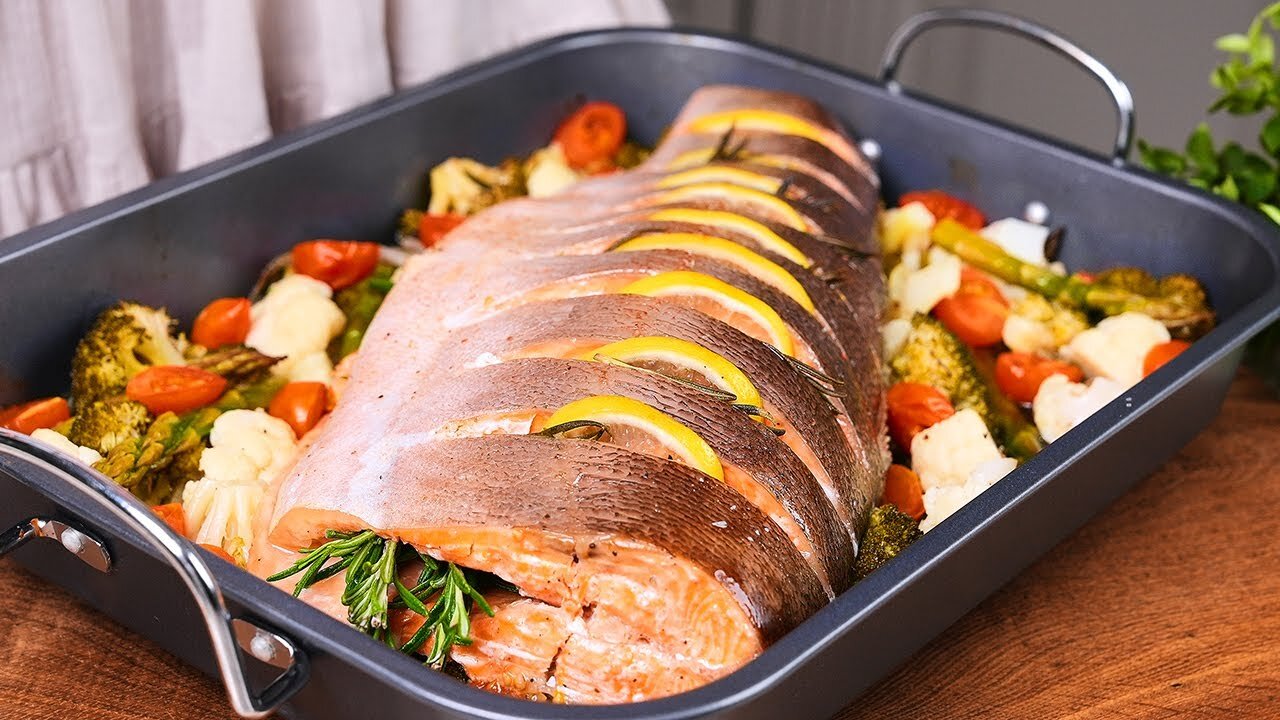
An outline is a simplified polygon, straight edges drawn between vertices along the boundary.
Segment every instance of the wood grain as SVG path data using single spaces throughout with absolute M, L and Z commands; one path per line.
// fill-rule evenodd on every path
M 1280 512 L 1280 406 L 1254 378 L 1239 379 L 1219 419 L 1174 460 L 931 643 L 905 666 L 841 714 L 841 719 L 937 717 L 942 718 L 1280 718 Z M 10 720 L 100 719 L 217 720 L 234 718 L 215 683 L 10 563 L 0 564 L 0 717 Z

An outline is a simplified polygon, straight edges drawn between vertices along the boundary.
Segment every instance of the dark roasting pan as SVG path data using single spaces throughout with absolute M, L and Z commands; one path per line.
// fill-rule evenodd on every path
M 1280 314 L 1277 230 L 1261 216 L 1124 164 L 904 93 L 890 79 L 900 50 L 915 32 L 940 22 L 977 23 L 1029 34 L 1098 72 L 1119 101 L 1118 158 L 1127 151 L 1131 117 L 1123 85 L 1077 49 L 1025 22 L 981 12 L 934 11 L 894 37 L 880 82 L 728 36 L 661 30 L 618 30 L 571 35 L 530 46 L 0 242 L 0 405 L 65 390 L 73 344 L 97 313 L 118 297 L 163 305 L 186 321 L 211 297 L 242 294 L 268 259 L 308 237 L 390 238 L 399 209 L 422 203 L 426 169 L 449 155 L 471 155 L 490 162 L 540 146 L 577 96 L 608 99 L 625 107 L 637 138 L 652 142 L 694 89 L 713 82 L 787 89 L 814 98 L 836 114 L 857 137 L 875 141 L 886 198 L 912 188 L 944 187 L 977 203 L 995 217 L 1021 214 L 1030 201 L 1048 206 L 1053 222 L 1071 228 L 1063 259 L 1071 266 L 1140 265 L 1156 273 L 1191 272 L 1204 280 L 1222 321 L 1212 333 L 944 522 L 894 562 L 851 589 L 745 667 L 715 684 L 678 696 L 625 707 L 563 707 L 494 696 L 433 672 L 225 563 L 209 560 L 103 478 L 16 435 L 0 431 L 0 534 L 0 551 L 195 666 L 223 678 L 234 708 L 249 717 L 274 709 L 295 718 L 758 718 L 830 716 L 1173 454 L 1209 423 L 1222 403 L 1247 340 Z

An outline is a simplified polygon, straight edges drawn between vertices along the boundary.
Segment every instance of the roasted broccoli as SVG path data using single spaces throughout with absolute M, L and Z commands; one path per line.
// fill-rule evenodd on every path
M 181 416 L 168 412 L 156 418 L 141 437 L 117 444 L 102 460 L 95 464 L 95 468 L 128 489 L 136 496 L 149 504 L 159 504 L 167 501 L 180 491 L 187 481 L 199 477 L 199 458 L 205 447 L 205 441 L 221 411 L 215 408 L 204 408 Z
M 97 400 L 110 399 L 122 395 L 130 378 L 148 366 L 185 364 L 182 338 L 172 335 L 176 322 L 165 311 L 132 302 L 122 301 L 103 312 L 77 346 L 72 361 L 71 400 L 77 412 Z
M 150 425 L 151 417 L 144 405 L 121 397 L 95 400 L 86 405 L 79 405 L 67 433 L 67 437 L 78 445 L 89 447 L 106 456 L 119 443 L 139 439 Z
M 860 580 L 885 564 L 923 536 L 918 521 L 903 513 L 895 506 L 890 503 L 874 508 L 871 513 L 867 528 L 863 535 L 854 567 L 855 579 Z
M 1036 294 L 1030 294 L 1014 303 L 1010 309 L 1011 313 L 1042 324 L 1051 333 L 1054 346 L 1064 345 L 1076 335 L 1090 327 L 1088 319 L 1081 311 L 1063 305 Z
M 1010 456 L 1022 460 L 1034 455 L 1042 446 L 1038 434 L 1018 409 L 994 388 L 986 373 L 982 372 L 968 348 L 938 321 L 929 316 L 918 314 L 912 320 L 912 328 L 902 347 L 890 361 L 894 382 L 916 382 L 932 386 L 944 392 L 957 409 L 974 409 Z
M 470 215 L 504 200 L 525 195 L 526 189 L 522 162 L 515 158 L 509 158 L 496 167 L 486 166 L 472 159 L 455 157 L 446 160 L 432 169 L 430 173 L 431 197 L 427 212 L 432 214 L 451 213 Z
M 264 376 L 267 371 L 282 359 L 266 355 L 252 348 L 242 345 L 224 347 L 190 360 L 189 364 L 222 376 L 232 384 L 254 381 Z

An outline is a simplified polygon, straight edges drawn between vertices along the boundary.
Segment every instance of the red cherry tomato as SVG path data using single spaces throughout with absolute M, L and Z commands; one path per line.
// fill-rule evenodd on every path
M 962 271 L 960 288 L 954 295 L 939 302 L 933 309 L 934 316 L 962 341 L 973 347 L 983 347 L 1001 343 L 1003 327 L 1009 313 L 1007 302 L 994 282 L 981 272 L 965 267 Z
M 1168 342 L 1157 344 L 1146 355 L 1143 366 L 1144 377 L 1153 373 L 1160 367 L 1167 363 L 1190 347 L 1190 343 L 1183 340 L 1173 340 Z
M 50 397 L 0 409 L 0 428 L 2 428 L 29 435 L 38 429 L 52 428 L 70 418 L 71 414 L 67 401 L 60 397 Z
M 133 377 L 126 386 L 126 397 L 142 404 L 152 413 L 158 415 L 165 412 L 184 413 L 210 404 L 219 398 L 228 386 L 226 379 L 212 372 L 190 366 L 156 366 L 145 369 Z
M 987 223 L 981 211 L 969 203 L 940 190 L 921 191 L 909 192 L 901 196 L 899 203 L 900 207 L 915 202 L 921 202 L 934 217 L 937 222 L 946 218 L 950 218 L 970 229 L 975 230 L 982 229 Z
M 424 213 L 421 217 L 419 224 L 419 234 L 420 240 L 425 247 L 432 247 L 449 232 L 466 220 L 465 216 L 459 214 L 449 213 L 432 214 Z
M 192 341 L 209 349 L 215 349 L 225 345 L 243 344 L 249 332 L 251 323 L 251 302 L 246 298 L 220 298 L 210 302 L 200 313 L 193 324 Z
M 330 240 L 314 240 L 297 244 L 292 251 L 292 264 L 295 271 L 327 283 L 336 291 L 351 286 L 371 274 L 377 266 L 380 251 L 377 243 Z
M 185 516 L 182 504 L 177 502 L 159 505 L 152 507 L 152 511 L 156 514 L 176 533 L 181 536 L 186 536 L 186 527 Z
M 200 543 L 199 547 L 228 562 L 236 565 L 236 562 L 232 556 L 219 546 L 210 544 Z
M 318 382 L 291 382 L 284 386 L 272 399 L 268 408 L 269 414 L 285 421 L 294 431 L 297 437 L 301 438 L 318 423 L 329 407 L 329 390 L 326 384 Z
M 1080 382 L 1083 378 L 1083 371 L 1077 366 L 1070 363 L 1027 353 L 1006 352 L 999 355 L 996 361 L 995 380 L 999 390 L 1015 402 L 1027 404 L 1033 401 L 1042 383 L 1049 377 L 1055 374 L 1063 375 L 1073 382 Z
M 561 147 L 570 166 L 577 169 L 598 171 L 607 170 L 612 166 L 612 159 L 624 142 L 626 134 L 626 118 L 621 108 L 611 103 L 598 101 L 585 104 L 566 119 L 556 131 L 554 139 Z
M 912 440 L 916 434 L 955 414 L 955 409 L 945 394 L 932 386 L 911 382 L 901 382 L 892 386 L 887 393 L 887 422 L 890 435 L 901 449 L 909 451 Z
M 910 468 L 897 464 L 891 464 L 886 474 L 885 487 L 881 502 L 895 505 L 900 511 L 916 520 L 921 519 L 925 514 L 922 485 L 919 476 Z

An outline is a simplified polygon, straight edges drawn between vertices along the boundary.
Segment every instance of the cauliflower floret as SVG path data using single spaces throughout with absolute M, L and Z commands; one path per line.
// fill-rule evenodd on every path
M 962 263 L 957 257 L 937 248 L 930 250 L 928 264 L 906 276 L 901 286 L 900 309 L 904 317 L 909 317 L 917 313 L 927 313 L 940 301 L 954 294 L 960 289 Z
M 920 524 L 921 532 L 927 532 L 994 484 L 1018 466 L 1013 458 L 1000 458 L 981 463 L 972 470 L 967 481 L 962 485 L 938 486 L 924 492 L 923 499 L 926 515 Z
M 926 248 L 930 243 L 929 235 L 935 223 L 935 218 L 923 203 L 913 202 L 899 208 L 886 209 L 880 216 L 880 232 L 881 246 L 884 253 L 892 254 L 913 248 L 919 250 Z
M 525 166 L 527 175 L 526 184 L 528 196 L 532 198 L 548 197 L 559 193 L 580 180 L 581 176 L 568 165 L 562 149 L 558 143 L 536 152 L 530 157 Z
M 329 384 L 333 383 L 334 367 L 325 349 L 289 357 L 272 368 L 273 374 L 286 378 L 290 382 L 318 382 Z
M 233 410 L 223 414 L 215 421 L 210 436 L 211 447 L 205 449 L 201 456 L 199 466 L 206 480 L 228 485 L 239 484 L 265 486 L 292 463 L 297 450 L 297 442 L 293 431 L 287 423 L 259 410 Z
M 318 379 L 315 364 L 306 365 L 301 357 L 317 353 L 323 354 L 330 341 L 346 326 L 346 318 L 341 309 L 332 300 L 332 289 L 325 283 L 302 274 L 294 274 L 285 277 L 270 286 L 265 297 L 251 308 L 251 329 L 245 344 L 267 355 L 287 358 L 273 368 L 273 372 L 291 379 L 303 379 L 293 377 L 293 369 L 300 365 L 310 370 L 306 378 L 327 382 L 332 369 L 325 357 L 323 377 Z
M 1016 218 L 1006 218 L 993 222 L 981 230 L 980 234 L 998 245 L 1009 254 L 1026 262 L 1043 267 L 1049 263 L 1043 250 L 1050 231 L 1047 227 Z
M 882 347 L 883 357 L 886 362 L 896 356 L 905 343 L 912 329 L 911 321 L 904 319 L 894 319 L 887 322 L 882 328 Z
M 1162 323 L 1145 314 L 1131 311 L 1102 320 L 1097 326 L 1079 333 L 1064 347 L 1062 354 L 1066 359 L 1074 361 L 1091 377 L 1103 376 L 1114 380 L 1131 387 L 1142 379 L 1145 357 L 1155 345 L 1170 341 L 1170 333 Z
M 973 471 L 983 463 L 1003 459 L 1000 451 L 978 413 L 971 409 L 965 409 L 917 434 L 911 444 L 912 467 L 919 475 L 923 489 L 947 486 L 961 486 L 968 482 Z
M 31 435 L 32 438 L 51 446 L 56 450 L 78 460 L 86 465 L 92 466 L 102 459 L 102 455 L 92 448 L 78 445 L 59 433 L 50 429 L 43 428 L 35 430 Z
M 1052 330 L 1044 323 L 1016 314 L 1010 314 L 1006 319 L 1002 331 L 1002 340 L 1013 352 L 1028 353 L 1032 354 L 1039 353 L 1048 354 L 1056 350 L 1055 336 Z
M 220 546 L 241 566 L 246 565 L 253 538 L 253 525 L 265 488 L 258 484 L 227 484 L 207 478 L 187 484 L 183 492 L 183 509 L 189 537 L 197 543 Z
M 1096 377 L 1087 384 L 1071 382 L 1065 375 L 1055 374 L 1043 381 L 1035 397 L 1032 405 L 1034 420 L 1038 430 L 1046 442 L 1055 441 L 1086 418 L 1122 394 L 1127 386 L 1106 377 Z

